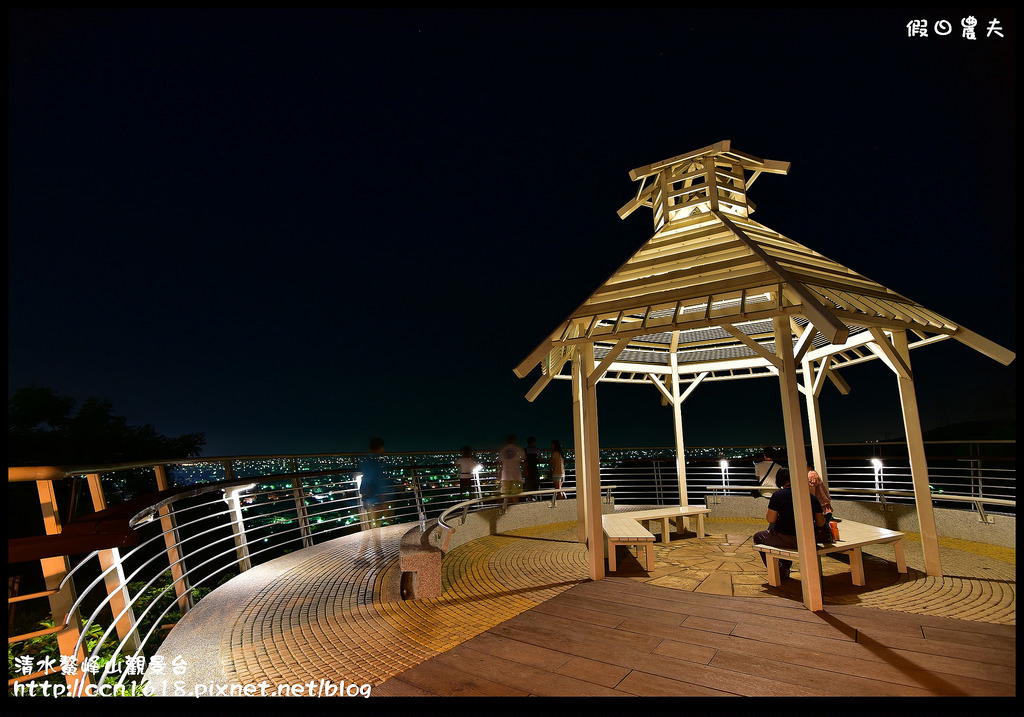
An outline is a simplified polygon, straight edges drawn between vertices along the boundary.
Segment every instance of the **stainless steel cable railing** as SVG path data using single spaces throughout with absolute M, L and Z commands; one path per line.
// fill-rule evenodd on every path
M 50 485 L 39 493 L 54 496 L 52 482 L 84 476 L 96 507 L 146 492 L 154 484 L 162 491 L 160 499 L 142 507 L 124 525 L 138 540 L 131 548 L 106 547 L 88 552 L 62 570 L 46 569 L 60 580 L 32 597 L 48 598 L 57 623 L 52 631 L 67 638 L 60 647 L 77 665 L 94 667 L 89 678 L 74 681 L 80 692 L 93 680 L 121 686 L 132 676 L 120 663 L 136 664 L 155 650 L 166 627 L 221 581 L 281 555 L 368 527 L 366 514 L 360 503 L 355 478 L 358 457 L 351 454 L 221 458 L 71 470 L 11 469 L 11 480 L 33 480 Z M 496 505 L 509 509 L 499 493 L 494 454 L 478 453 L 487 469 L 479 474 L 469 495 L 460 490 L 454 453 L 387 455 L 391 482 L 382 505 L 384 525 L 422 523 L 435 517 L 442 528 L 455 529 L 450 517 Z M 1015 513 L 1015 442 L 1011 442 L 930 444 L 929 480 L 936 505 L 975 510 L 981 520 L 989 520 L 992 512 Z M 829 447 L 827 479 L 833 498 L 913 503 L 909 462 L 897 444 L 853 444 Z M 667 504 L 679 501 L 675 459 L 670 449 L 626 449 L 601 452 L 602 489 L 614 486 L 617 504 Z M 692 450 L 686 465 L 687 503 L 705 502 L 709 496 L 749 493 L 755 486 L 753 447 Z M 566 478 L 561 489 L 534 491 L 537 497 L 575 492 L 573 455 L 566 454 Z M 25 660 L 14 680 L 44 677 L 47 672 L 27 671 Z M 59 516 L 49 519 L 48 532 L 60 532 Z M 11 644 L 41 634 L 8 635 Z

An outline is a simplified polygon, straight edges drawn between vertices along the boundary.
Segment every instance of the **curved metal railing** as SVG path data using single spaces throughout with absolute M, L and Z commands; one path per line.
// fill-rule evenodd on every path
M 12 606 L 30 598 L 48 598 L 57 623 L 52 629 L 9 636 L 11 644 L 50 632 L 64 638 L 60 650 L 81 665 L 100 664 L 92 679 L 122 685 L 132 676 L 128 670 L 117 674 L 118 661 L 132 662 L 153 652 L 165 628 L 219 582 L 260 563 L 320 541 L 364 529 L 367 521 L 358 496 L 354 453 L 319 456 L 240 457 L 82 468 L 72 471 L 52 467 L 9 469 L 10 482 L 36 481 L 49 532 L 59 533 L 61 526 L 54 483 L 69 478 L 89 487 L 94 509 L 102 511 L 108 494 L 121 497 L 157 487 L 160 497 L 127 518 L 125 526 L 139 540 L 130 548 L 101 548 L 82 555 L 72 567 L 44 569 L 58 580 L 39 593 L 13 597 Z M 390 455 L 394 479 L 385 500 L 385 524 L 424 522 L 432 516 L 449 536 L 456 529 L 454 516 L 494 505 L 509 510 L 509 498 L 550 497 L 554 505 L 560 493 L 575 493 L 572 456 L 567 456 L 567 477 L 562 487 L 501 497 L 495 472 L 478 475 L 470 498 L 460 491 L 453 453 Z M 929 457 L 929 477 L 935 502 L 974 509 L 983 521 L 990 518 L 985 508 L 1015 512 L 1015 469 L 1013 461 L 984 458 L 972 448 L 970 456 Z M 828 481 L 833 498 L 869 496 L 878 501 L 914 501 L 907 459 L 882 453 L 875 444 L 870 455 L 829 454 Z M 614 490 L 618 504 L 659 504 L 679 501 L 674 459 L 659 454 L 648 458 L 611 458 L 606 451 L 601 460 L 602 491 Z M 730 493 L 743 494 L 756 486 L 752 458 L 687 459 L 688 503 Z M 43 677 L 57 669 L 32 672 L 23 667 L 16 679 L 23 681 Z M 42 560 L 67 561 L 71 556 L 51 556 Z M 75 682 L 80 691 L 88 680 Z

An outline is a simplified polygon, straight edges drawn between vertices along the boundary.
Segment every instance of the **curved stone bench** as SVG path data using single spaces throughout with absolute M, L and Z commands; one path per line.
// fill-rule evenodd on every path
M 441 562 L 444 552 L 435 542 L 438 534 L 436 520 L 428 523 L 422 528 L 418 525 L 402 535 L 399 548 L 399 566 L 402 574 L 401 593 L 403 599 L 419 599 L 440 597 L 442 592 L 441 577 Z

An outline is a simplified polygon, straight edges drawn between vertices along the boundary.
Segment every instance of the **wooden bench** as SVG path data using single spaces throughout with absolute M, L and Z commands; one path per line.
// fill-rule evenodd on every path
M 607 514 L 602 517 L 604 541 L 607 548 L 609 571 L 613 573 L 616 569 L 616 549 L 618 545 L 633 546 L 637 547 L 637 559 L 642 546 L 645 555 L 644 562 L 645 570 L 651 571 L 654 564 L 654 535 L 644 528 L 638 521 L 626 514 Z
M 866 584 L 862 553 L 862 548 L 869 545 L 889 543 L 893 544 L 898 572 L 907 573 L 903 544 L 904 533 L 845 520 L 840 524 L 840 539 L 833 544 L 818 544 L 816 552 L 819 565 L 819 575 L 822 556 L 833 553 L 847 553 L 850 557 L 852 583 L 860 587 Z M 769 584 L 778 587 L 781 583 L 779 559 L 799 562 L 799 551 L 779 548 L 755 543 L 754 549 L 767 557 Z
M 669 526 L 670 520 L 675 520 L 677 533 L 682 534 L 684 522 L 689 524 L 699 539 L 705 537 L 704 518 L 710 513 L 710 509 L 702 505 L 674 506 L 669 505 L 647 510 L 626 512 L 617 514 L 640 522 L 640 523 L 649 528 L 649 523 L 655 520 L 661 520 L 661 542 L 668 542 L 670 534 Z M 692 527 L 695 519 L 696 528 Z

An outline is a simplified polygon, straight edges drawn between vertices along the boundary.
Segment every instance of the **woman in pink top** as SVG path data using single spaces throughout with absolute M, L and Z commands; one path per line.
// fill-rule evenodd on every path
M 808 478 L 811 494 L 815 496 L 821 504 L 826 518 L 826 523 L 833 520 L 831 500 L 828 490 L 820 476 L 814 469 L 813 465 L 808 463 Z

